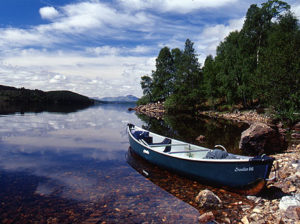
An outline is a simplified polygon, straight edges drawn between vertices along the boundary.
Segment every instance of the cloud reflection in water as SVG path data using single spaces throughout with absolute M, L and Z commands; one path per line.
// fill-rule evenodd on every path
M 49 183 L 40 183 L 36 191 L 42 194 L 50 194 L 54 192 L 53 187 L 57 187 L 57 184 L 66 188 L 76 190 L 88 188 L 85 192 L 89 192 L 96 191 L 91 189 L 98 184 L 99 178 L 99 169 L 108 173 L 111 168 L 125 164 L 124 157 L 128 147 L 128 143 L 125 128 L 128 121 L 134 120 L 138 123 L 138 119 L 131 113 L 126 112 L 126 110 L 121 111 L 118 107 L 95 107 L 75 113 L 67 114 L 47 113 L 1 116 L 0 123 L 1 128 L 0 133 L 0 168 L 6 171 L 25 171 L 29 174 L 48 178 Z M 76 199 L 88 200 L 89 196 L 77 197 L 81 194 L 77 194 Z M 68 197 L 74 197 L 74 194 L 67 193 Z M 51 182 L 56 184 L 49 187 Z

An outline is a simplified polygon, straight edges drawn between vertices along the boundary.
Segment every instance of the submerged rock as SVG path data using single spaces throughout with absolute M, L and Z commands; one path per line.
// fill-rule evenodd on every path
M 275 152 L 279 152 L 285 150 L 287 147 L 287 143 L 284 136 L 279 133 L 277 129 L 272 128 L 269 126 L 265 124 L 261 123 L 254 123 L 246 130 L 242 133 L 241 139 L 239 144 L 239 148 L 245 152 L 251 155 L 254 155 L 266 153 L 269 154 Z
M 222 204 L 222 202 L 220 198 L 211 191 L 206 189 L 201 191 L 200 191 L 198 195 L 196 196 L 195 201 L 200 204 L 198 205 L 201 207 L 220 207 Z

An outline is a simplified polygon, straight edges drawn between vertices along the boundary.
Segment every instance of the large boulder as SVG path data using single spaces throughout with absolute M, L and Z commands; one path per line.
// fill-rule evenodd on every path
M 279 152 L 287 149 L 287 143 L 285 139 L 284 135 L 280 134 L 277 127 L 273 128 L 265 124 L 261 123 L 253 123 L 248 129 L 243 132 L 242 131 L 241 139 L 239 144 L 239 148 L 243 151 L 250 155 L 267 154 L 269 154 L 275 152 Z

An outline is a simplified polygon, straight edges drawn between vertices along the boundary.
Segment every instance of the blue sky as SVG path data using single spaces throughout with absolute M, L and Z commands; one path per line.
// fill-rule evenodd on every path
M 33 89 L 50 90 L 71 90 L 92 97 L 116 96 L 131 94 L 141 97 L 140 80 L 141 75 L 150 74 L 155 67 L 155 60 L 160 49 L 165 46 L 172 48 L 178 47 L 182 49 L 187 38 L 191 39 L 199 56 L 199 61 L 203 62 L 208 54 L 215 54 L 216 47 L 230 32 L 241 28 L 248 8 L 252 4 L 260 4 L 264 1 L 235 0 L 109 0 L 1 0 L 0 5 L 0 84 Z M 300 19 L 300 1 L 294 0 L 287 0 L 296 16 Z

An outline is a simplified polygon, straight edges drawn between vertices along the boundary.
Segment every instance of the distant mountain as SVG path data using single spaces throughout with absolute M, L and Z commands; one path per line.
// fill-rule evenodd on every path
M 106 97 L 98 99 L 100 101 L 105 102 L 109 103 L 107 102 L 116 103 L 135 103 L 139 98 L 136 97 L 132 95 L 128 95 L 126 96 L 110 97 Z

